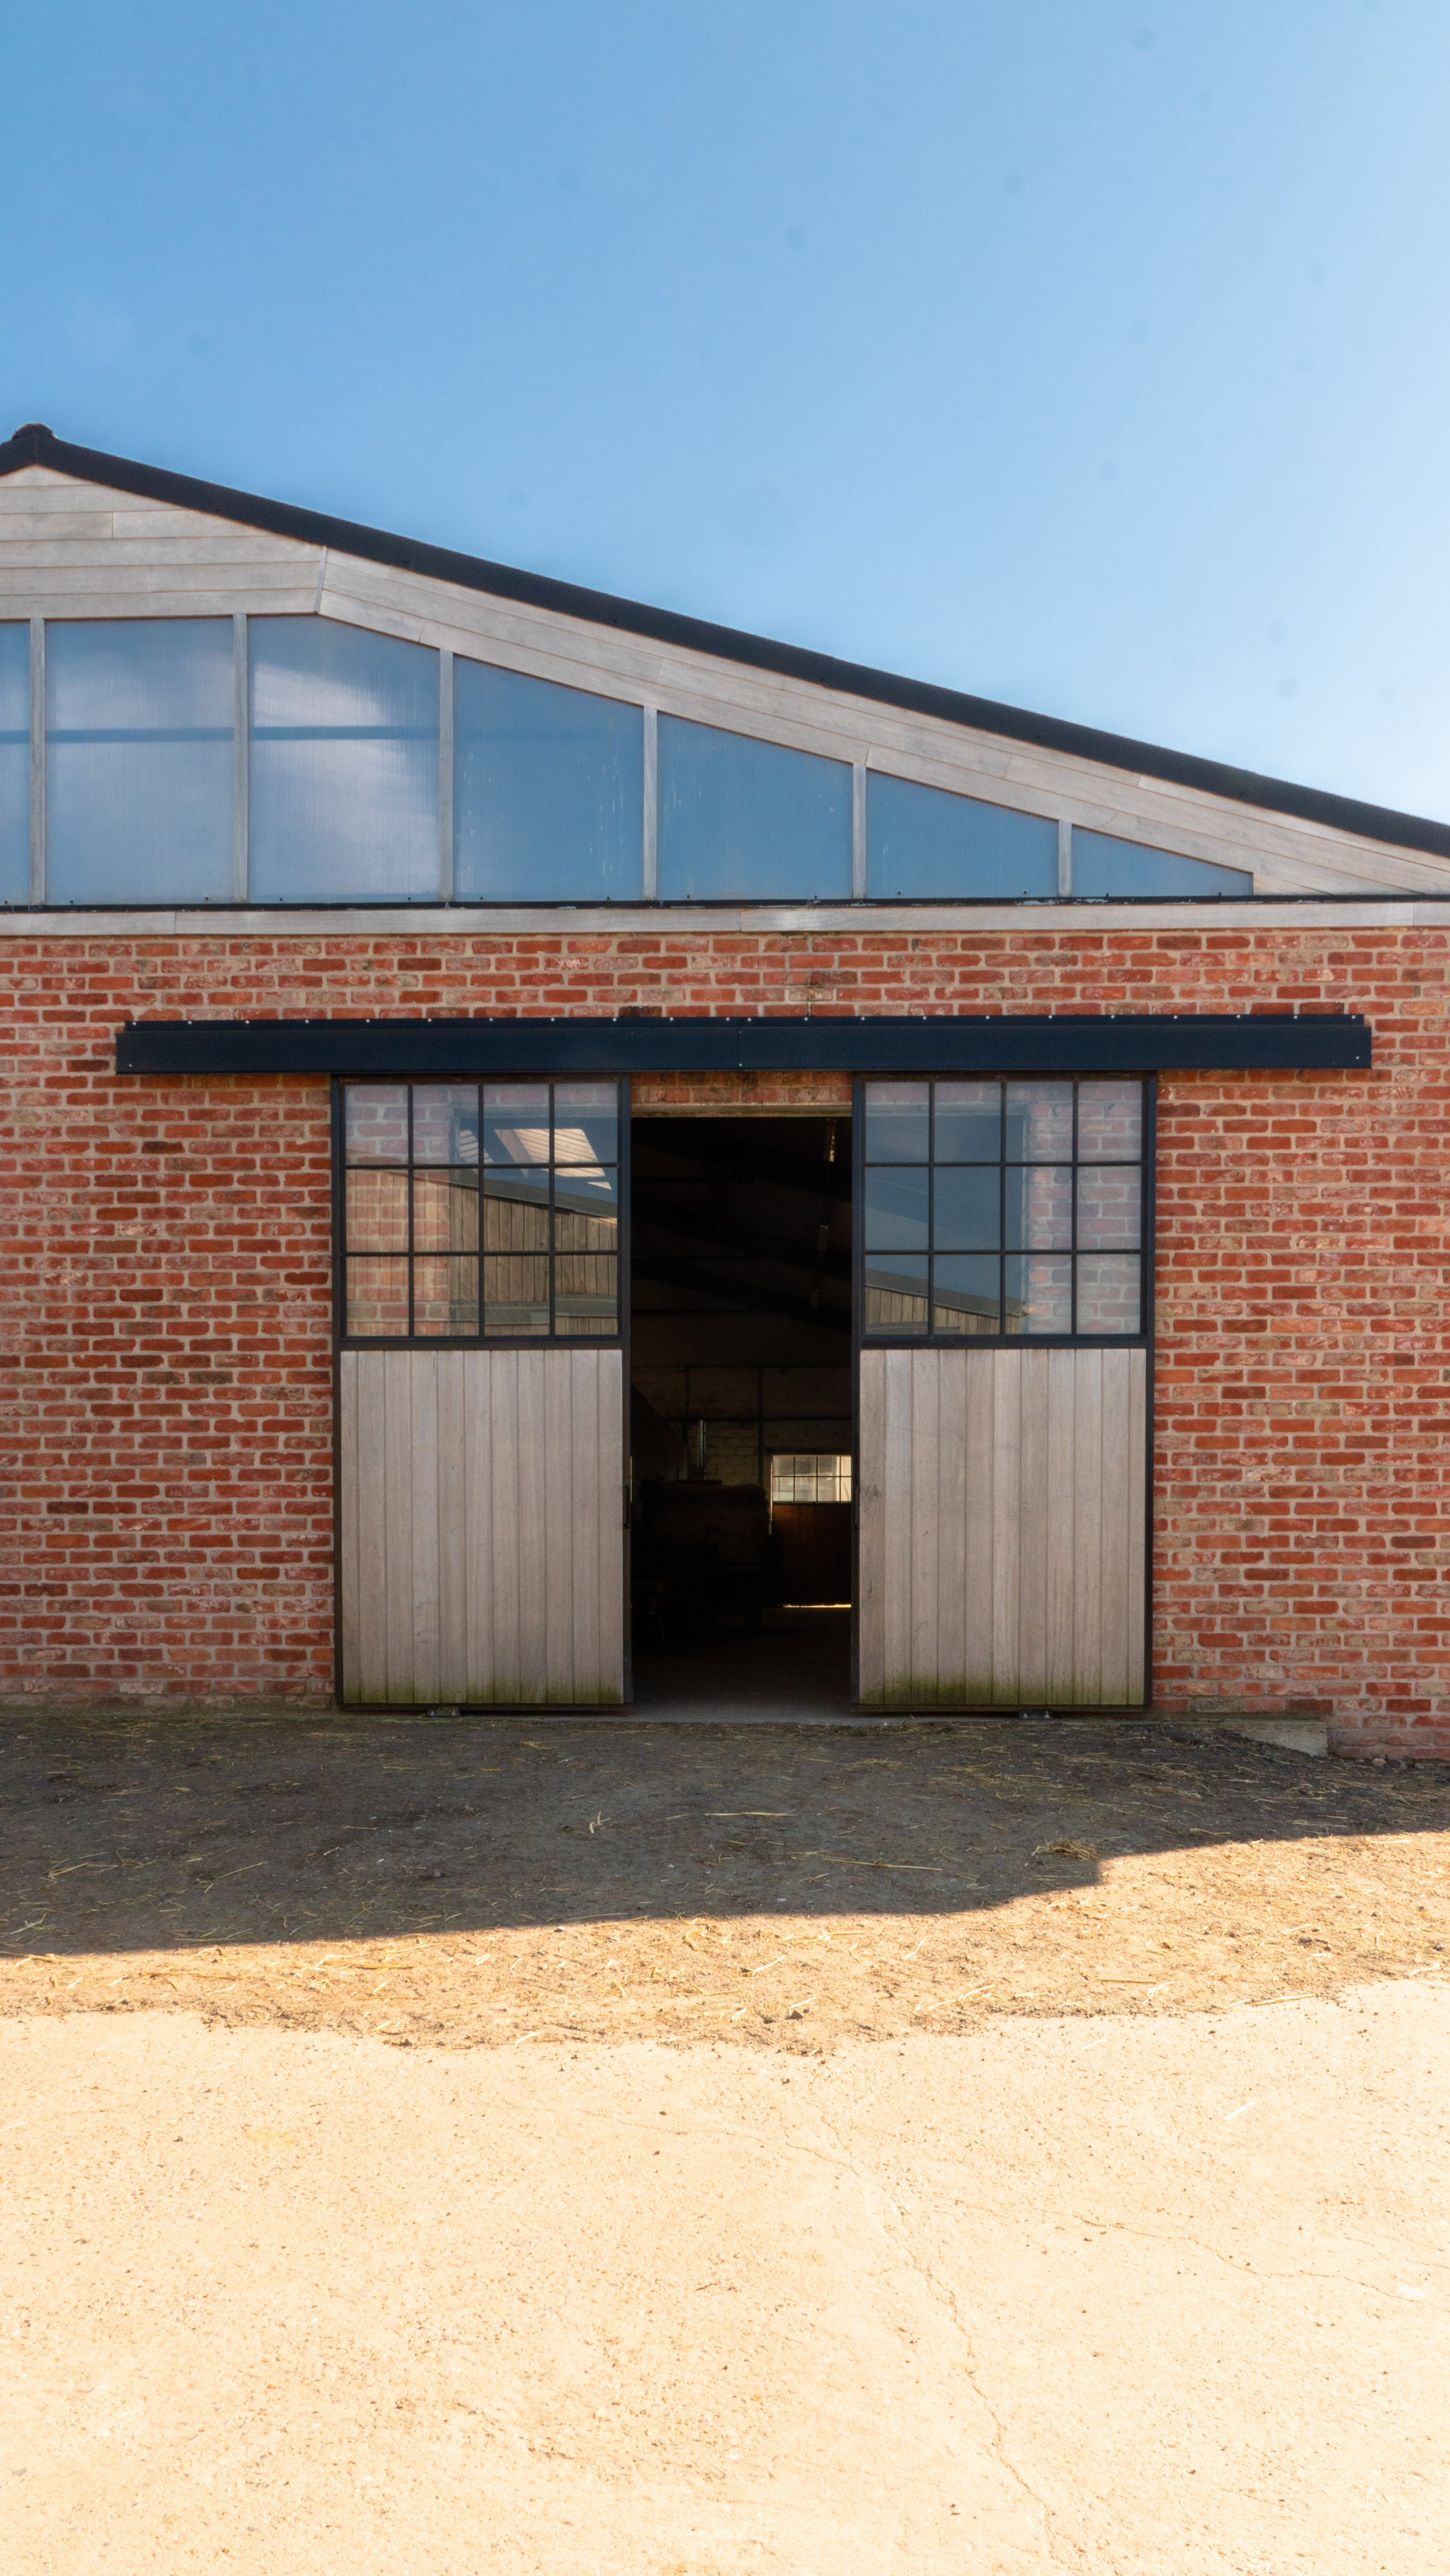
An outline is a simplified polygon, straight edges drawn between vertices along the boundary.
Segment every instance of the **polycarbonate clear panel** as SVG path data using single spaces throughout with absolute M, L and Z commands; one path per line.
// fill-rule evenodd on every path
M 250 619 L 250 894 L 258 902 L 437 901 L 439 891 L 438 816 L 439 657 L 430 649 L 316 617 Z
M 643 720 L 640 708 L 462 658 L 454 659 L 455 807 L 454 891 L 460 899 L 540 902 L 633 900 L 642 894 Z
M 47 892 L 50 902 L 141 905 L 230 901 L 232 889 L 233 779 L 233 632 L 230 619 L 157 619 L 48 623 L 46 638 L 47 734 Z
M 713 899 L 770 900 L 849 899 L 851 888 L 851 774 L 849 765 L 663 715 L 658 722 L 658 892 L 664 900 Z
M 30 902 L 30 640 L 28 623 L 0 623 L 0 903 L 25 905 Z
M 1074 827 L 1072 837 L 1072 885 L 1074 900 L 1169 897 L 1252 897 L 1255 888 L 1252 874 Z
M 1051 821 L 917 783 L 872 773 L 868 782 L 868 894 L 870 898 L 1014 899 L 1053 897 L 1057 890 L 1057 824 Z

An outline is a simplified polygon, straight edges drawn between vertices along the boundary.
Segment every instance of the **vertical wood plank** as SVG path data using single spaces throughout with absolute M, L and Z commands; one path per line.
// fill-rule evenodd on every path
M 497 1702 L 515 1702 L 525 1696 L 520 1569 L 520 1514 L 522 1503 L 519 1469 L 520 1406 L 519 1391 L 520 1353 L 511 1351 L 490 1354 L 490 1387 L 491 1591 L 494 1608 L 494 1656 L 491 1697 Z M 532 1545 L 541 1550 L 542 1532 L 531 1533 Z
M 885 1684 L 883 1517 L 885 1352 L 872 1348 L 859 1352 L 859 1440 L 857 1514 L 858 1586 L 857 1616 L 859 1696 L 864 1704 L 879 1704 Z
M 912 1434 L 913 1426 L 912 1353 L 897 1351 L 884 1352 L 885 1386 L 882 1494 L 883 1502 L 882 1546 L 885 1620 L 883 1694 L 886 1704 L 901 1706 L 909 1699 L 911 1676 Z
M 531 1351 L 516 1353 L 518 1383 L 516 1491 L 519 1537 L 516 1553 L 519 1614 L 519 1699 L 526 1703 L 544 1703 L 548 1689 L 548 1584 L 555 1579 L 560 1535 L 550 1514 L 546 1450 L 545 1354 Z
M 340 1355 L 338 1377 L 338 1484 L 337 1512 L 339 1535 L 339 1623 L 338 1652 L 342 1676 L 342 1696 L 346 1702 L 360 1698 L 358 1663 L 360 1586 L 358 1556 L 360 1538 L 358 1500 L 357 1403 L 357 1353 L 344 1352 Z
M 1129 1371 L 1130 1352 L 1104 1352 L 1100 1564 L 1102 1635 L 1101 1697 L 1103 1705 L 1125 1705 L 1128 1698 L 1130 1491 L 1131 1477 Z
M 1050 1352 L 1036 1351 L 1021 1355 L 1021 1402 L 1018 1691 L 1020 1701 L 1039 1706 L 1045 1701 L 1047 1672 L 1047 1540 L 1053 1505 L 1050 1485 L 1048 1408 Z
M 570 1646 L 570 1696 L 575 1705 L 597 1701 L 601 1654 L 599 1565 L 597 1543 L 601 1499 L 600 1376 L 597 1353 L 581 1350 L 567 1354 L 567 1404 L 575 1496 L 571 1555 Z
M 622 1351 L 607 1351 L 597 1355 L 596 1378 L 599 1421 L 599 1481 L 597 1501 L 598 1693 L 601 1699 L 617 1704 L 622 1701 L 624 1688 L 624 1490 L 627 1471 Z
M 1102 1396 L 1104 1352 L 1084 1349 L 1073 1354 L 1075 1431 L 1073 1486 L 1074 1595 L 1072 1645 L 1072 1699 L 1076 1705 L 1095 1705 L 1102 1700 Z
M 412 1353 L 400 1351 L 381 1353 L 383 1433 L 383 1483 L 385 1516 L 383 1577 L 386 1629 L 386 1670 L 383 1697 L 390 1703 L 406 1703 L 412 1696 L 412 1498 L 410 1442 L 411 1427 Z
M 999 1705 L 1021 1705 L 1020 1664 L 1021 1432 L 1023 1353 L 1000 1351 L 993 1353 L 993 1460 L 994 1528 L 992 1618 L 992 1701 Z
M 387 1529 L 385 1472 L 385 1439 L 386 1433 L 384 1353 L 356 1353 L 359 1602 L 358 1609 L 358 1697 L 366 1704 L 382 1703 L 387 1697 Z
M 964 1599 L 964 1695 L 969 1703 L 989 1704 L 993 1697 L 994 1624 L 994 1564 L 999 1540 L 994 1472 L 995 1357 L 991 1352 L 965 1354 L 965 1474 L 962 1582 Z
M 546 1363 L 546 1385 L 552 1394 L 556 1420 L 551 1471 L 567 1499 L 570 1535 L 559 1559 L 567 1570 L 567 1580 L 555 1620 L 555 1632 L 563 1642 L 560 1697 L 572 1705 L 582 1694 L 578 1656 L 582 1582 L 587 1582 L 580 1562 L 592 1532 L 598 1468 L 595 1421 L 583 1409 L 583 1377 L 593 1375 L 588 1352 L 562 1354 L 566 1364 L 561 1370 Z M 583 1372 L 575 1365 L 580 1359 L 586 1364 Z
M 970 1359 L 966 1352 L 946 1351 L 939 1353 L 938 1390 L 936 1508 L 936 1583 L 937 1587 L 935 1697 L 939 1704 L 962 1705 L 972 1696 L 966 1656 L 968 1407 L 967 1390 Z
M 411 1539 L 412 1657 L 407 1689 L 401 1695 L 412 1701 L 435 1702 L 439 1695 L 441 1589 L 440 1540 L 440 1486 L 439 1353 L 410 1353 L 409 1464 Z
M 497 1698 L 498 1663 L 493 1572 L 493 1483 L 491 1421 L 494 1354 L 469 1354 L 464 1374 L 466 1540 L 464 1559 L 466 1656 L 458 1696 L 472 1703 L 487 1704 Z
M 466 1699 L 469 1670 L 467 1623 L 468 1477 L 468 1359 L 473 1355 L 450 1349 L 437 1356 L 438 1528 L 439 1595 L 437 1697 L 451 1704 Z
M 1079 1359 L 1094 1355 L 1067 1349 L 1047 1353 L 1047 1505 L 1044 1544 L 1046 1579 L 1046 1619 L 1044 1701 L 1049 1706 L 1071 1705 L 1076 1699 L 1074 1660 L 1074 1619 L 1077 1527 L 1075 1466 L 1076 1401 Z
M 941 1673 L 938 1629 L 938 1561 L 940 1538 L 939 1490 L 941 1354 L 930 1350 L 907 1353 L 910 1398 L 910 1456 L 908 1498 L 910 1521 L 910 1606 L 908 1692 L 912 1701 L 930 1705 L 940 1697 Z
M 545 1660 L 544 1697 L 552 1703 L 568 1703 L 574 1698 L 574 1598 L 578 1517 L 584 1491 L 573 1410 L 570 1366 L 560 1369 L 546 1357 L 543 1372 L 545 1526 L 548 1538 L 544 1610 Z
M 1147 1692 L 1148 1677 L 1145 1668 L 1145 1624 L 1148 1580 L 1147 1479 L 1150 1471 L 1147 1408 L 1147 1352 L 1135 1350 L 1129 1354 L 1129 1477 L 1127 1699 L 1130 1705 L 1143 1705 Z

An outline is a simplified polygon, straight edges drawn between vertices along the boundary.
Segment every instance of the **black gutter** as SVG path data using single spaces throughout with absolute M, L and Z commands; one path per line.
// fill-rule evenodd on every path
M 1146 776 L 1391 845 L 1450 858 L 1450 826 L 928 684 L 505 566 L 58 440 L 41 424 L 26 424 L 0 445 L 0 478 L 33 464 L 173 506 L 194 509 L 271 533 L 592 623 L 1012 740 Z
M 230 1076 L 287 1075 L 373 1077 L 706 1072 L 979 1073 L 1105 1073 L 1141 1075 L 1157 1071 L 1364 1070 L 1371 1064 L 1372 1028 L 1358 1015 L 1323 1016 L 937 1017 L 926 1019 L 801 1018 L 633 1020 L 515 1019 L 132 1022 L 117 1031 L 116 1067 L 119 1074 Z

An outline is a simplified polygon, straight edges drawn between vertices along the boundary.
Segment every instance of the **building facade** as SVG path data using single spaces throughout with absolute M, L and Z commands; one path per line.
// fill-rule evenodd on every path
M 632 1652 L 689 1562 L 728 1568 L 724 1497 L 771 1492 L 771 1459 L 829 1459 L 852 1511 L 853 1695 L 867 1708 L 1191 1707 L 1322 1713 L 1338 1750 L 1450 1753 L 1445 1557 L 1446 979 L 1450 829 L 861 670 L 77 449 L 31 427 L 0 448 L 0 969 L 6 978 L 4 1328 L 6 1444 L 0 1689 L 8 1698 L 611 1707 L 632 1696 Z M 673 1484 L 715 1512 L 708 1550 L 664 1541 Z

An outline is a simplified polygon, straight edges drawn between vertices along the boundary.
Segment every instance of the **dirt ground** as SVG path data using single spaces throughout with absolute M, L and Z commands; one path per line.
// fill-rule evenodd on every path
M 722 2037 L 802 2051 L 922 2029 L 966 2032 L 994 2014 L 1198 2013 L 1438 1971 L 1450 1958 L 1450 1771 L 1442 1765 L 1375 1769 L 1127 1720 L 836 1727 L 681 1727 L 440 1717 L 13 1716 L 0 1734 L 0 2012 L 195 2010 L 213 2022 L 370 2033 L 397 2044 Z

